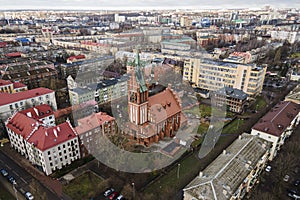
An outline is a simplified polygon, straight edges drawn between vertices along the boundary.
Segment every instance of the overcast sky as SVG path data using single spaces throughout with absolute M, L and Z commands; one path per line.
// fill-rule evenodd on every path
M 273 7 L 279 7 L 277 8 L 288 7 L 299 8 L 299 0 L 245 0 L 241 1 L 231 0 L 169 0 L 105 0 L 0 0 L 1 5 L 0 9 L 34 9 L 38 8 L 43 9 L 48 9 L 50 8 L 57 9 L 120 9 L 153 8 L 159 9 L 176 8 L 193 8 L 197 9 L 218 8 L 260 8 L 266 5 L 269 5 Z

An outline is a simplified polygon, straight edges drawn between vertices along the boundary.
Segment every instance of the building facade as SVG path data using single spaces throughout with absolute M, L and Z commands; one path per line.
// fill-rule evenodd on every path
M 248 95 L 241 90 L 236 89 L 227 87 L 223 87 L 225 88 L 220 88 L 220 89 L 213 92 L 213 105 L 218 106 L 216 107 L 221 107 L 225 104 L 227 108 L 227 110 L 232 112 L 239 113 L 243 112 L 244 108 L 246 104 Z
M 175 92 L 169 87 L 159 93 L 149 96 L 149 92 L 148 85 L 145 80 L 144 72 L 141 66 L 138 52 L 137 55 L 134 68 L 131 71 L 131 76 L 128 82 L 128 111 L 129 121 L 126 125 L 126 131 L 129 136 L 139 144 L 147 146 L 154 142 L 157 142 L 165 137 L 174 137 L 177 131 L 182 124 L 182 120 L 181 104 L 179 98 Z
M 6 121 L 6 127 L 11 145 L 14 149 L 27 158 L 30 162 L 47 175 L 49 175 L 56 170 L 61 169 L 76 160 L 80 158 L 79 144 L 77 134 L 68 121 L 57 126 L 49 126 L 34 118 L 20 112 L 18 112 Z
M 4 120 L 5 120 L 14 114 L 15 112 L 27 109 L 28 108 L 43 104 L 45 104 L 50 105 L 53 110 L 57 110 L 57 106 L 55 96 L 55 91 L 45 88 L 35 88 L 37 89 L 28 90 L 16 93 L 11 94 L 7 93 L 0 93 L 0 117 Z
M 78 134 L 80 145 L 81 156 L 84 157 L 90 154 L 93 155 L 96 153 L 99 143 L 99 135 L 107 135 L 115 134 L 117 130 L 117 125 L 114 118 L 107 114 L 102 112 L 98 112 L 100 113 L 95 113 L 87 117 L 78 120 L 78 126 L 74 128 Z
M 229 87 L 239 89 L 251 96 L 257 95 L 261 93 L 266 72 L 266 67 L 259 67 L 254 64 L 247 64 L 249 65 L 231 63 L 211 60 L 207 59 L 191 58 L 185 61 L 184 66 L 183 75 L 183 79 L 192 83 L 196 87 L 210 91 L 214 91 L 223 87 Z
M 285 141 L 293 132 L 295 128 L 299 125 L 300 119 L 300 105 L 293 102 L 285 101 L 284 102 L 280 102 L 273 108 L 262 118 L 252 127 L 251 134 L 252 135 L 258 136 L 263 139 L 272 143 L 272 147 L 270 153 L 270 161 L 277 155 L 277 153 L 281 148 Z

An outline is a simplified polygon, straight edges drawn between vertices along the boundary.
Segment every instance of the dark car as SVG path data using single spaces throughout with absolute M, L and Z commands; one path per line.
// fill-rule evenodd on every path
M 299 186 L 300 182 L 300 180 L 298 179 L 296 180 L 295 180 L 294 184 L 295 186 Z
M 112 200 L 116 199 L 119 195 L 119 193 L 117 192 L 113 192 L 109 197 L 110 200 Z
M 107 197 L 112 194 L 115 190 L 113 188 L 109 188 L 105 190 L 107 191 L 104 192 L 104 196 Z
M 14 177 L 12 176 L 8 176 L 7 178 L 10 183 L 15 185 L 16 183 L 16 181 Z

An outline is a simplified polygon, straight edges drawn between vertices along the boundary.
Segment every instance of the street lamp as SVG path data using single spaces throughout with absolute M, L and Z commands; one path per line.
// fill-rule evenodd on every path
M 17 200 L 18 200 L 17 192 L 17 188 L 16 190 L 14 183 L 13 185 L 13 188 L 15 193 L 16 199 Z
M 178 163 L 177 174 L 177 179 L 179 179 L 179 175 L 180 167 L 180 163 Z
M 132 185 L 133 189 L 133 200 L 135 197 L 135 190 L 134 185 L 135 185 L 133 181 Z

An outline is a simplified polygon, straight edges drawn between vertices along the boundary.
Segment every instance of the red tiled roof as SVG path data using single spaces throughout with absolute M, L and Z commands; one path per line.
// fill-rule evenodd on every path
M 19 112 L 21 113 L 37 120 L 41 119 L 54 114 L 54 113 L 52 109 L 49 105 L 45 104 L 41 105 L 39 105 L 32 108 L 29 108 L 25 110 Z
M 43 151 L 50 148 L 74 138 L 77 137 L 75 130 L 71 126 L 69 122 L 65 122 L 57 126 L 53 127 L 48 127 L 40 122 L 18 111 L 12 118 L 8 120 L 7 125 L 6 123 L 7 128 L 11 129 L 14 133 L 22 136 L 27 142 L 32 143 L 39 149 Z
M 75 130 L 72 128 L 69 122 L 64 122 L 64 123 L 57 125 L 59 126 L 51 127 L 39 126 L 38 130 L 34 132 L 34 134 L 27 140 L 29 143 L 33 143 L 36 147 L 42 151 L 43 151 L 58 145 L 74 138 L 77 137 Z
M 85 59 L 85 55 L 79 55 L 75 56 L 71 56 L 67 59 L 71 61 L 79 59 Z
M 14 82 L 13 85 L 14 88 L 19 88 L 26 87 L 26 85 L 20 82 Z
M 93 113 L 93 114 L 89 116 L 78 120 L 78 124 L 80 124 L 76 127 L 75 128 L 76 130 L 79 135 L 84 133 L 88 131 L 98 127 L 102 125 L 104 122 L 108 122 L 116 120 L 115 119 L 115 118 L 105 113 L 101 112 L 97 113 Z
M 6 54 L 6 57 L 21 57 L 21 53 L 19 52 L 12 52 L 14 53 L 10 53 Z
M 7 46 L 7 42 L 0 42 L 0 48 L 5 47 Z
M 47 88 L 35 88 L 37 89 L 28 90 L 16 93 L 11 94 L 7 93 L 0 93 L 0 106 L 5 105 L 19 101 L 28 99 L 30 98 L 39 96 L 47 94 L 54 92 L 54 91 Z
M 181 108 L 178 101 L 175 93 L 168 88 L 167 87 L 164 91 L 157 94 L 153 96 L 149 97 L 149 101 L 148 102 L 150 109 L 150 113 L 153 117 L 155 122 L 158 123 L 172 116 L 181 111 Z
M 259 122 L 255 124 L 252 128 L 252 129 L 267 133 L 278 137 L 283 133 L 290 124 L 295 117 L 297 116 L 300 111 L 300 105 L 293 102 L 285 101 L 286 102 L 281 102 L 277 104 L 274 108 L 263 117 L 259 120 Z
M 18 112 L 11 118 L 9 118 L 6 124 L 6 128 L 7 127 L 15 133 L 22 136 L 23 138 L 27 138 L 37 125 L 38 124 L 39 124 L 35 119 L 27 117 L 27 116 L 22 113 Z
M 12 82 L 8 80 L 6 80 L 0 79 L 0 86 L 4 86 L 7 85 L 12 84 Z

